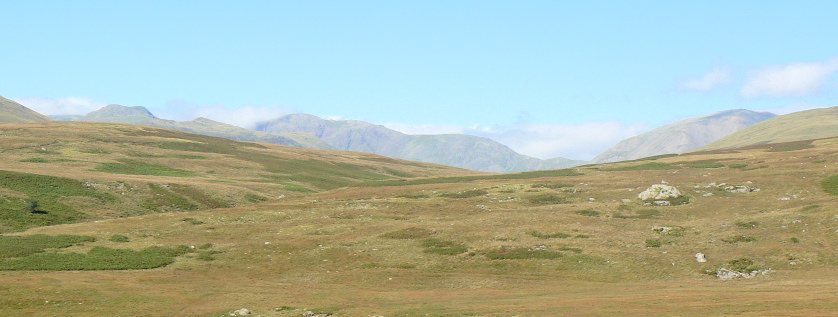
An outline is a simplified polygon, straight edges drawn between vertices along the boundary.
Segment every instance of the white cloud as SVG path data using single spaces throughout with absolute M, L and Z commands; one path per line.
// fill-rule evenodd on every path
M 186 121 L 201 117 L 245 128 L 253 128 L 256 122 L 265 121 L 273 119 L 291 113 L 288 109 L 279 106 L 271 107 L 264 107 L 247 105 L 236 108 L 229 108 L 221 105 L 207 106 L 201 106 L 180 100 L 173 100 L 168 102 L 164 108 L 159 110 L 151 110 L 157 117 L 179 121 Z
M 769 109 L 765 110 L 772 113 L 778 115 L 782 115 L 791 113 L 819 108 L 826 108 L 831 106 L 819 104 L 801 103 L 794 103 L 783 106 Z
M 507 146 L 521 154 L 543 159 L 559 157 L 588 160 L 599 154 L 623 139 L 636 135 L 647 130 L 643 124 L 627 124 L 617 121 L 593 122 L 577 124 L 518 124 L 507 126 L 480 126 L 462 127 L 451 125 L 410 125 L 394 123 L 383 124 L 388 128 L 409 134 L 435 134 L 460 133 L 480 136 L 489 138 Z
M 682 87 L 686 89 L 700 91 L 708 91 L 720 85 L 730 82 L 731 76 L 729 67 L 724 67 L 718 66 L 700 78 L 689 79 L 682 83 Z
M 35 97 L 33 98 L 24 98 L 14 99 L 14 101 L 19 103 L 24 106 L 45 115 L 62 115 L 66 114 L 77 115 L 83 115 L 101 108 L 107 105 L 107 103 L 94 101 L 89 98 L 77 97 L 55 98 L 43 98 Z
M 752 98 L 752 97 L 767 96 L 777 97 L 784 96 L 803 96 L 817 92 L 828 76 L 838 70 L 838 58 L 834 58 L 822 63 L 795 63 L 784 65 L 777 65 L 769 66 L 751 73 L 741 91 L 742 96 Z

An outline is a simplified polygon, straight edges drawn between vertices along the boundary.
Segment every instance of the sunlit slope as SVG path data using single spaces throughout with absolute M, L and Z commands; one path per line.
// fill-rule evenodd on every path
M 111 217 L 121 217 L 151 213 L 210 209 L 252 204 L 284 197 L 304 195 L 364 182 L 439 175 L 455 175 L 473 172 L 437 165 L 391 159 L 371 154 L 298 148 L 264 143 L 251 143 L 164 129 L 124 124 L 81 122 L 46 122 L 38 123 L 0 125 L 0 214 L 0 232 L 31 227 Z M 43 213 L 26 211 L 27 202 L 39 201 Z
M 0 123 L 16 123 L 37 122 L 52 121 L 52 119 L 23 106 L 18 103 L 0 96 Z
M 698 148 L 751 125 L 770 118 L 775 115 L 767 112 L 758 112 L 742 109 L 736 109 L 719 112 L 701 117 L 687 119 L 654 129 L 622 141 L 592 159 L 592 163 L 604 163 L 636 159 L 640 158 L 666 154 L 680 154 Z
M 738 131 L 698 149 L 700 151 L 707 150 L 728 149 L 761 144 L 796 141 L 814 139 L 826 138 L 838 136 L 838 107 L 831 107 L 797 112 L 779 116 L 764 121 Z

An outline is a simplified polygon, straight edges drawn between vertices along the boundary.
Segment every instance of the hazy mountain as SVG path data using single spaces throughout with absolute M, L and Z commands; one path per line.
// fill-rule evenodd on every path
M 277 134 L 251 130 L 228 124 L 215 121 L 205 118 L 199 118 L 189 121 L 179 121 L 167 120 L 158 118 L 145 108 L 140 106 L 129 107 L 118 105 L 109 105 L 79 118 L 68 116 L 76 121 L 110 122 L 115 123 L 126 123 L 172 129 L 206 135 L 223 137 L 235 140 L 246 141 L 265 142 L 300 147 L 327 149 L 333 149 L 328 144 L 312 136 L 299 133 Z
M 824 138 L 838 136 L 838 107 L 830 107 L 797 112 L 775 117 L 753 125 L 722 138 L 703 147 L 698 150 L 709 150 L 735 148 L 758 144 L 785 142 Z
M 603 163 L 630 160 L 663 154 L 682 153 L 696 149 L 744 128 L 775 116 L 774 114 L 766 112 L 757 112 L 741 109 L 723 111 L 700 117 L 687 119 L 657 128 L 647 132 L 627 139 L 620 142 L 594 158 L 591 163 Z
M 0 123 L 21 123 L 36 122 L 51 121 L 53 120 L 18 103 L 0 96 Z
M 580 165 L 587 162 L 561 158 L 543 160 L 519 154 L 506 146 L 487 138 L 460 134 L 430 135 L 408 135 L 382 126 L 355 120 L 326 120 L 312 115 L 302 114 L 292 114 L 269 121 L 257 123 L 255 130 L 276 133 L 302 132 L 314 135 L 337 149 L 373 153 L 395 158 L 435 163 L 481 171 L 504 172 L 565 168 Z

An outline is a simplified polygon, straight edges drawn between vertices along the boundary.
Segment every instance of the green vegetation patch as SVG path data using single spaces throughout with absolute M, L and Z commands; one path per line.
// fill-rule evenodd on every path
M 406 179 L 390 180 L 371 182 L 366 182 L 356 185 L 359 186 L 375 187 L 380 186 L 401 186 L 431 184 L 441 184 L 469 182 L 483 180 L 510 180 L 529 179 L 547 177 L 556 177 L 577 176 L 582 174 L 573 169 L 561 169 L 559 170 L 544 170 L 504 174 L 478 175 L 466 176 L 444 177 L 413 179 Z
M 169 187 L 171 191 L 178 194 L 188 198 L 193 201 L 209 209 L 222 208 L 226 208 L 232 205 L 226 202 L 209 196 L 204 192 L 190 186 L 178 184 L 170 184 Z
M 168 185 L 164 186 L 149 183 L 148 185 L 152 196 L 139 204 L 141 207 L 158 212 L 164 212 L 176 210 L 198 210 L 200 206 L 181 195 L 167 189 Z
M 647 248 L 657 248 L 662 246 L 662 241 L 658 239 L 646 239 L 645 244 Z
M 757 266 L 755 261 L 749 258 L 742 257 L 744 258 L 735 259 L 727 262 L 729 270 L 744 273 L 749 273 L 755 271 L 759 271 L 761 268 Z
M 398 195 L 397 198 L 417 199 L 425 199 L 430 198 L 430 195 L 424 194 L 406 194 L 402 195 Z
M 464 253 L 468 251 L 466 247 L 461 244 L 456 244 L 452 241 L 442 240 L 434 238 L 423 239 L 421 244 L 424 249 L 423 252 L 444 255 L 456 255 Z
M 0 170 L 0 187 L 24 193 L 28 198 L 24 199 L 16 197 L 0 197 L 0 225 L 17 230 L 35 227 L 76 222 L 85 219 L 87 215 L 59 202 L 61 198 L 72 196 L 90 197 L 106 202 L 116 199 L 112 195 L 99 192 L 76 180 L 45 175 L 5 171 Z M 31 210 L 26 208 L 27 203 L 37 202 L 36 210 Z
M 535 188 L 544 188 L 557 189 L 561 188 L 572 187 L 573 186 L 569 184 L 559 183 L 544 183 L 542 184 L 535 184 L 530 187 Z
M 94 242 L 96 239 L 90 236 L 64 235 L 51 236 L 39 234 L 38 235 L 22 236 L 6 236 L 0 235 L 0 259 L 22 257 L 43 252 L 48 249 L 53 249 L 64 248 L 89 242 Z
M 528 198 L 529 202 L 535 204 L 541 205 L 558 204 L 564 204 L 568 202 L 565 199 L 556 195 L 550 194 L 545 194 L 543 195 L 539 195 Z
M 628 171 L 649 170 L 664 170 L 679 169 L 680 167 L 670 164 L 666 163 L 654 162 L 636 165 L 625 166 L 612 168 L 602 169 L 608 171 Z
M 623 219 L 653 219 L 661 215 L 661 213 L 659 210 L 651 209 L 644 209 L 640 210 L 636 210 L 633 214 L 629 215 L 619 214 L 621 213 L 615 213 L 613 217 Z
M 109 241 L 121 243 L 125 243 L 130 241 L 129 237 L 125 236 L 126 235 L 114 234 L 109 239 Z
M 582 210 L 577 210 L 572 212 L 579 215 L 580 215 L 592 217 L 595 217 L 600 215 L 600 213 L 594 210 L 590 209 L 584 209 Z
M 680 164 L 685 167 L 696 168 L 721 168 L 725 167 L 725 165 L 715 160 L 702 160 L 700 161 L 684 162 Z
M 382 238 L 395 239 L 420 239 L 427 238 L 431 235 L 432 231 L 422 228 L 411 227 L 403 229 L 386 233 L 381 235 Z
M 748 165 L 749 164 L 739 163 L 734 163 L 736 164 L 732 164 L 728 165 L 728 168 L 743 169 L 745 169 Z
M 829 177 L 828 177 L 821 181 L 821 186 L 824 191 L 830 194 L 834 195 L 838 195 L 838 175 L 834 175 Z
M 137 175 L 169 176 L 172 177 L 194 177 L 199 175 L 195 172 L 173 168 L 166 166 L 128 159 L 119 159 L 119 163 L 100 163 L 95 170 L 102 172 L 118 174 Z
M 33 270 L 56 271 L 99 270 L 114 270 L 147 269 L 161 267 L 173 263 L 176 257 L 188 253 L 190 249 L 186 246 L 180 246 L 172 248 L 160 247 L 151 247 L 138 251 L 127 249 L 115 249 L 98 246 L 93 248 L 85 254 L 79 253 L 38 253 L 16 258 L 9 258 L 0 260 L 0 270 Z
M 31 158 L 21 159 L 20 162 L 41 163 L 46 163 L 50 162 L 50 161 L 44 158 L 38 157 L 33 157 L 35 158 Z
M 567 238 L 572 236 L 572 235 L 560 232 L 548 234 L 533 230 L 532 231 L 528 231 L 527 234 L 529 234 L 535 237 L 546 239 L 557 238 Z
M 483 254 L 491 260 L 503 260 L 532 259 L 556 259 L 564 256 L 561 252 L 538 249 L 525 248 L 521 247 L 522 248 L 503 248 L 489 251 Z
M 733 235 L 735 236 L 726 237 L 721 239 L 723 242 L 730 243 L 753 242 L 757 241 L 757 238 L 751 235 Z
M 480 189 L 475 189 L 473 190 L 467 190 L 462 192 L 454 193 L 445 193 L 438 195 L 442 197 L 455 198 L 466 198 L 477 197 L 487 195 L 490 193 L 486 190 Z
M 814 147 L 811 143 L 815 140 L 806 140 L 802 141 L 787 142 L 785 143 L 772 144 L 767 152 L 783 152 L 794 151 L 812 148 Z

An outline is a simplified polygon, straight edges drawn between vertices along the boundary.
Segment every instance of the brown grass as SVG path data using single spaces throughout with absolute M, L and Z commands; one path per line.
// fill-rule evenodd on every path
M 143 176 L 119 176 L 91 171 L 97 162 L 107 161 L 143 146 L 145 139 L 163 138 L 153 133 L 131 137 L 111 132 L 120 143 L 95 143 L 111 154 L 93 154 L 71 151 L 73 144 L 90 142 L 79 136 L 54 149 L 58 154 L 44 154 L 22 146 L 34 135 L 35 126 L 10 128 L 3 124 L 0 134 L 19 133 L 22 137 L 0 139 L 7 169 L 89 179 L 111 187 L 101 190 L 123 197 L 115 188 L 118 181 L 136 184 L 134 191 L 147 190 L 147 184 L 178 184 L 204 192 L 204 197 L 185 190 L 183 196 L 205 204 L 218 199 L 242 204 L 237 207 L 165 213 L 120 218 L 102 216 L 90 222 L 35 228 L 18 234 L 70 234 L 95 236 L 98 241 L 67 249 L 79 253 L 95 246 L 141 249 L 151 246 L 208 245 L 214 260 L 202 260 L 197 253 L 180 256 L 174 264 L 159 269 L 115 272 L 4 272 L 0 275 L 1 315 L 122 316 L 146 315 L 219 316 L 244 306 L 261 316 L 300 316 L 305 310 L 328 312 L 340 316 L 507 316 L 570 315 L 574 316 L 641 315 L 717 316 L 736 315 L 830 316 L 838 307 L 834 294 L 838 283 L 829 277 L 838 274 L 838 237 L 835 233 L 836 198 L 821 190 L 820 180 L 838 173 L 838 164 L 811 164 L 812 158 L 838 151 L 838 143 L 814 143 L 814 147 L 778 153 L 757 149 L 731 153 L 690 154 L 695 161 L 728 160 L 752 166 L 769 166 L 758 170 L 692 167 L 667 170 L 603 171 L 594 166 L 579 168 L 582 175 L 519 179 L 481 179 L 468 182 L 371 187 L 348 187 L 314 193 L 285 192 L 276 184 L 259 182 L 259 164 L 226 154 L 201 152 L 207 160 L 159 159 L 154 163 L 195 171 L 203 176 L 190 179 Z M 664 180 L 693 197 L 688 205 L 653 208 L 661 212 L 653 217 L 612 217 L 615 213 L 638 215 L 647 208 L 636 197 L 640 190 Z M 748 280 L 721 281 L 704 273 L 746 256 L 772 271 Z M 364 154 L 296 149 L 266 145 L 267 149 L 247 148 L 243 150 L 352 163 Z M 541 250 L 561 252 L 561 257 L 494 260 L 484 255 L 495 250 Z M 392 161 L 363 159 L 373 172 L 383 166 L 444 177 L 447 170 L 410 165 L 394 166 Z M 431 238 L 465 247 L 469 251 L 454 255 L 426 253 L 422 240 Z M 762 189 L 751 193 L 727 193 L 705 187 L 710 183 L 745 184 Z M 38 155 L 69 156 L 79 162 L 26 163 L 19 160 Z M 542 195 L 560 195 L 564 204 L 533 204 L 527 198 Z M 444 193 L 459 193 L 479 189 L 488 193 L 462 200 L 439 196 Z M 560 233 L 588 238 L 540 238 L 527 232 Z M 573 183 L 573 190 L 539 188 L 533 184 Z M 725 243 L 723 237 L 753 235 L 755 242 Z M 272 199 L 244 204 L 244 193 L 258 193 Z M 680 227 L 678 235 L 663 235 L 651 227 Z M 89 201 L 84 210 L 100 208 L 117 210 L 122 205 L 98 206 Z M 693 256 L 697 251 L 707 255 L 708 263 L 697 263 Z M 109 236 L 126 235 L 130 242 L 111 242 Z M 578 210 L 597 210 L 598 216 L 579 216 Z M 661 240 L 660 247 L 646 248 L 646 240 Z M 804 207 L 819 204 L 819 212 L 800 212 Z M 672 165 L 684 156 L 658 159 Z M 127 191 L 125 195 L 143 198 L 146 193 Z M 179 154 L 156 148 L 158 155 Z M 92 136 L 113 130 L 103 128 Z M 294 184 L 311 186 L 302 179 Z

